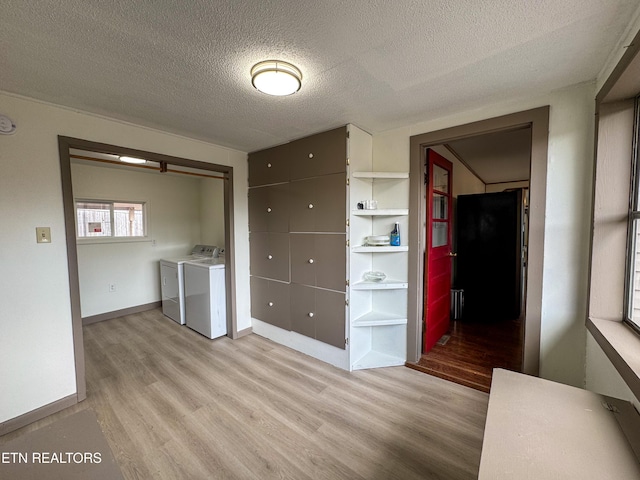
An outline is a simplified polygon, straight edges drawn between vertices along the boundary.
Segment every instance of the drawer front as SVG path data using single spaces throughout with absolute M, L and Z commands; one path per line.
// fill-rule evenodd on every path
M 346 172 L 347 132 L 345 126 L 336 129 L 294 141 L 290 143 L 290 176 L 292 180 L 337 173 Z
M 290 182 L 289 231 L 294 232 L 346 232 L 346 177 L 343 173 L 321 177 L 317 177 L 310 179 Z
M 345 294 L 318 289 L 316 292 L 316 310 L 317 314 L 313 316 L 316 320 L 316 340 L 329 344 L 342 349 L 346 349 L 345 340 L 345 314 L 346 310 L 345 299 Z
M 289 144 L 285 144 L 249 154 L 248 158 L 249 170 L 249 186 L 255 186 L 286 182 L 289 180 L 289 162 L 290 164 Z
M 289 184 L 282 184 L 278 185 L 268 186 L 253 188 L 249 189 L 249 196 L 248 200 L 249 212 L 249 228 L 251 232 L 288 232 L 289 228 Z
M 290 274 L 289 251 L 289 235 L 285 233 L 252 232 L 250 235 L 250 270 L 252 275 L 288 282 Z
M 291 329 L 296 332 L 345 350 L 345 294 L 329 291 L 303 285 L 291 284 Z
M 291 251 L 291 282 L 330 289 L 344 292 L 346 287 L 346 234 L 290 234 Z
M 270 324 L 287 330 L 291 330 L 290 311 L 290 307 L 289 284 L 272 281 L 255 277 L 251 277 L 250 285 L 251 287 L 251 315 L 255 318 Z

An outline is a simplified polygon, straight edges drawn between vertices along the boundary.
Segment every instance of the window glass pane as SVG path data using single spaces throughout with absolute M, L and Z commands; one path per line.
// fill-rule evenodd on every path
M 140 203 L 104 201 L 82 200 L 76 202 L 77 232 L 78 238 L 110 237 L 144 237 L 146 233 L 145 204 Z
M 433 189 L 444 193 L 448 193 L 449 179 L 449 172 L 443 168 L 437 165 L 433 165 Z
M 448 222 L 432 222 L 432 248 L 437 247 L 444 246 L 448 244 Z
M 639 224 L 640 220 L 637 219 L 633 221 L 632 247 L 631 250 L 632 257 L 630 260 L 630 276 L 631 274 L 630 283 L 631 286 L 629 294 L 629 318 L 635 325 L 640 327 L 640 237 L 640 231 Z
M 119 237 L 145 236 L 144 228 L 143 204 L 139 203 L 114 203 L 114 236 Z
M 434 193 L 433 196 L 433 206 L 432 219 L 441 219 L 445 220 L 448 219 L 448 197 L 440 194 Z
M 78 237 L 106 237 L 111 236 L 111 224 L 110 213 L 111 205 L 108 203 L 86 202 L 76 202 L 76 208 Z

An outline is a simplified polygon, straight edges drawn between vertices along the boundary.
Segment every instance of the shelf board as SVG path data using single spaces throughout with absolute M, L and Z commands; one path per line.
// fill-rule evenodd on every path
M 409 172 L 388 172 L 358 171 L 352 173 L 352 177 L 356 178 L 373 179 L 377 178 L 382 179 L 404 179 L 409 178 Z
M 360 281 L 355 283 L 350 287 L 355 290 L 378 290 L 401 289 L 408 289 L 408 283 L 397 280 L 390 279 L 386 279 L 380 282 Z
M 352 210 L 352 215 L 357 216 L 404 216 L 408 215 L 409 211 L 408 209 L 359 209 L 355 210 Z
M 360 245 L 352 247 L 352 252 L 359 253 L 372 253 L 395 252 L 404 252 L 408 251 L 408 246 L 365 246 Z
M 402 325 L 407 323 L 407 318 L 400 315 L 392 314 L 384 312 L 371 311 L 354 320 L 352 323 L 352 327 L 370 327 L 392 325 Z
M 391 355 L 373 350 L 368 352 L 361 358 L 357 361 L 353 363 L 352 368 L 355 370 L 371 368 L 394 366 L 401 366 L 405 365 L 405 359 L 397 356 Z

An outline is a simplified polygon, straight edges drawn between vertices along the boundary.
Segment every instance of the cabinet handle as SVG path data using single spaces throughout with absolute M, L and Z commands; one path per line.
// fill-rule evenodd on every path
M 314 157 L 313 153 L 309 153 L 308 157 L 311 159 Z
M 270 261 L 273 257 L 273 256 L 269 254 L 267 257 Z
M 273 302 L 268 302 L 268 306 L 271 307 L 274 305 Z
M 272 166 L 272 164 L 271 163 L 267 163 L 267 168 L 271 168 Z
M 311 257 L 308 261 L 309 264 L 313 264 L 314 263 L 314 259 L 312 258 Z
M 314 314 L 315 313 L 312 312 L 308 313 L 308 317 L 312 318 L 313 316 L 314 318 Z
M 314 205 L 313 204 L 309 204 L 308 207 L 309 209 L 313 209 L 314 207 Z
M 270 207 L 266 207 L 268 208 L 266 209 L 268 213 L 271 213 L 272 209 Z

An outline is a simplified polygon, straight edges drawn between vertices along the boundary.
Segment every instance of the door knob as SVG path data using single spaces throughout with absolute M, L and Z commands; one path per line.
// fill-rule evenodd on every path
M 273 302 L 269 302 L 268 305 L 270 307 L 272 307 L 274 305 Z
M 273 257 L 272 255 L 268 255 L 267 257 L 270 261 Z
M 313 316 L 314 318 L 314 314 L 315 313 L 312 312 L 308 313 L 308 317 L 312 318 Z
M 269 207 L 267 209 L 268 214 L 269 213 L 273 210 Z
M 448 255 L 450 257 L 457 257 L 457 253 L 449 252 Z
M 314 259 L 312 258 L 311 257 L 308 261 L 309 264 L 313 264 L 314 263 Z
M 268 168 L 271 168 L 272 166 L 271 162 L 270 164 L 269 162 L 267 165 Z
M 314 157 L 313 153 L 309 153 L 308 157 L 311 159 Z
M 308 207 L 309 209 L 313 209 L 314 207 L 314 205 L 313 204 L 309 204 Z

